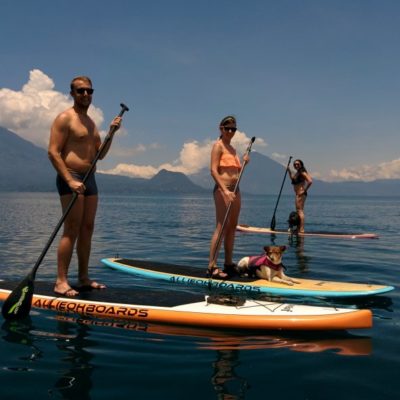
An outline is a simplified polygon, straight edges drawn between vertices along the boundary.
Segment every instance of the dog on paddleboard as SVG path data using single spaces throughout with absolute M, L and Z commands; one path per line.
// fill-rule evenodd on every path
M 258 256 L 247 256 L 242 258 L 238 263 L 236 267 L 239 276 L 258 277 L 258 278 L 285 284 L 292 286 L 296 283 L 301 283 L 285 275 L 284 271 L 285 267 L 282 263 L 283 254 L 286 249 L 286 246 L 264 246 L 264 253 Z
M 294 211 L 289 214 L 288 222 L 287 220 L 289 226 L 288 231 L 289 233 L 294 234 L 298 233 L 299 229 L 300 222 L 300 218 L 297 212 L 295 211 Z

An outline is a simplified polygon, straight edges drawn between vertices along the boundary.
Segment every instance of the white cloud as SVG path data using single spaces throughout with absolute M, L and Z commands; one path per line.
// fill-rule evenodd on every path
M 100 172 L 115 175 L 122 175 L 132 177 L 137 177 L 149 179 L 157 173 L 159 169 L 149 165 L 147 166 L 141 166 L 130 164 L 120 163 L 115 167 L 111 169 L 107 170 L 97 170 Z
M 377 165 L 364 165 L 359 167 L 347 168 L 340 170 L 331 170 L 327 180 L 332 181 L 346 181 L 353 180 L 372 181 L 378 179 L 400 179 L 400 159 L 396 159 L 391 161 L 381 163 Z
M 135 156 L 145 153 L 149 148 L 153 148 L 152 145 L 146 146 L 142 144 L 139 144 L 135 146 L 131 147 L 122 147 L 115 141 L 114 141 L 109 154 L 111 154 L 115 158 L 125 158 L 125 159 L 134 157 Z
M 237 131 L 234 136 L 232 140 L 232 144 L 236 149 L 238 153 L 239 154 L 243 154 L 246 150 L 249 144 L 250 138 L 247 136 L 245 132 Z M 265 147 L 267 147 L 267 143 L 261 138 L 256 138 L 256 139 L 253 145 L 254 148 Z
M 132 164 L 120 163 L 114 168 L 100 172 L 111 174 L 145 178 L 149 179 L 163 169 L 175 172 L 181 172 L 187 175 L 193 174 L 209 164 L 211 149 L 213 143 L 211 140 L 207 140 L 202 143 L 195 141 L 184 144 L 182 150 L 181 148 L 179 159 L 171 163 L 164 163 L 156 167 L 149 165 L 143 166 Z
M 42 147 L 47 147 L 51 125 L 54 119 L 59 113 L 72 106 L 72 101 L 68 95 L 54 90 L 54 83 L 51 78 L 38 69 L 30 70 L 28 82 L 24 85 L 20 91 L 16 91 L 5 88 L 0 89 L 0 126 L 1 126 Z M 91 106 L 88 113 L 99 127 L 103 121 L 103 112 L 98 108 Z
M 210 157 L 213 141 L 208 139 L 201 144 L 196 141 L 189 143 L 185 143 L 181 151 L 180 150 L 180 155 L 177 167 L 184 171 L 188 174 L 192 174 L 197 172 L 201 169 L 209 165 L 210 161 Z
M 178 159 L 171 163 L 165 163 L 156 167 L 148 165 L 142 166 L 131 164 L 119 164 L 114 168 L 100 172 L 111 174 L 122 175 L 133 177 L 150 178 L 163 169 L 175 172 L 180 172 L 189 175 L 195 174 L 205 167 L 208 167 L 210 163 L 210 156 L 212 147 L 214 140 L 208 139 L 202 142 L 195 141 L 184 143 Z M 237 131 L 232 141 L 232 145 L 237 149 L 238 154 L 242 155 L 246 150 L 249 144 L 250 140 L 244 132 Z M 265 147 L 266 145 L 263 139 L 257 139 L 254 145 Z
M 286 154 L 282 154 L 275 152 L 271 154 L 272 159 L 273 159 L 278 162 L 282 165 L 286 167 L 286 166 L 288 162 L 288 156 Z

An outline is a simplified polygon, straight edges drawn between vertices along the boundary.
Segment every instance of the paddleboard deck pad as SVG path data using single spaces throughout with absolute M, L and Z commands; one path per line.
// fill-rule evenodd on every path
M 324 238 L 363 239 L 377 239 L 379 235 L 371 233 L 352 233 L 340 232 L 318 231 L 308 231 L 306 232 L 293 234 L 293 236 L 306 237 L 320 237 Z M 236 230 L 242 232 L 254 233 L 267 234 L 283 234 L 291 236 L 292 234 L 288 230 L 273 230 L 269 228 L 263 227 L 259 227 L 251 226 L 243 224 L 238 224 Z
M 174 291 L 143 290 L 131 288 L 111 288 L 81 292 L 77 297 L 60 297 L 54 294 L 53 289 L 54 283 L 37 282 L 32 300 L 32 307 L 64 313 L 72 313 L 86 316 L 140 321 L 151 323 L 157 323 L 225 329 L 254 330 L 339 330 L 367 328 L 372 327 L 372 314 L 370 310 L 364 310 L 328 307 L 319 307 L 297 304 L 280 303 L 258 300 L 249 300 L 238 297 L 228 297 L 205 296 L 200 294 Z M 17 286 L 18 282 L 0 281 L 0 300 L 5 301 L 13 289 Z
M 182 266 L 157 262 L 153 262 L 120 258 L 106 258 L 101 260 L 106 266 L 119 271 L 144 277 L 169 281 L 170 283 L 191 286 L 197 286 L 205 288 L 209 288 L 246 294 L 256 294 L 263 293 L 271 295 L 288 296 L 323 297 L 338 298 L 359 297 L 370 296 L 385 293 L 395 289 L 391 286 L 368 284 L 327 281 L 296 278 L 300 283 L 290 286 L 284 284 L 256 278 L 235 277 L 225 281 L 206 278 L 204 269 L 188 266 Z

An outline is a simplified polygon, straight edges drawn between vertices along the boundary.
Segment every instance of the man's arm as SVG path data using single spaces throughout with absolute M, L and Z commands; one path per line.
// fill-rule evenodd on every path
M 99 158 L 101 160 L 106 156 L 110 148 L 113 137 L 115 133 L 120 127 L 122 121 L 122 117 L 115 117 L 112 122 L 110 126 L 110 132 L 112 132 L 110 140 L 108 142 L 105 146 Z M 98 144 L 97 151 L 98 151 L 101 145 L 101 141 L 99 136 L 97 132 L 97 134 L 99 139 Z

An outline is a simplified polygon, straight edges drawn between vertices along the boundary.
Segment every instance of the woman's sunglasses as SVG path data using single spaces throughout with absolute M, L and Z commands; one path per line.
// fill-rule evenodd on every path
M 235 133 L 237 130 L 237 128 L 235 127 L 223 127 L 224 130 L 231 133 Z
M 80 94 L 84 94 L 85 92 L 90 95 L 92 95 L 94 91 L 94 89 L 92 88 L 78 88 L 74 90 L 76 91 L 76 93 Z

